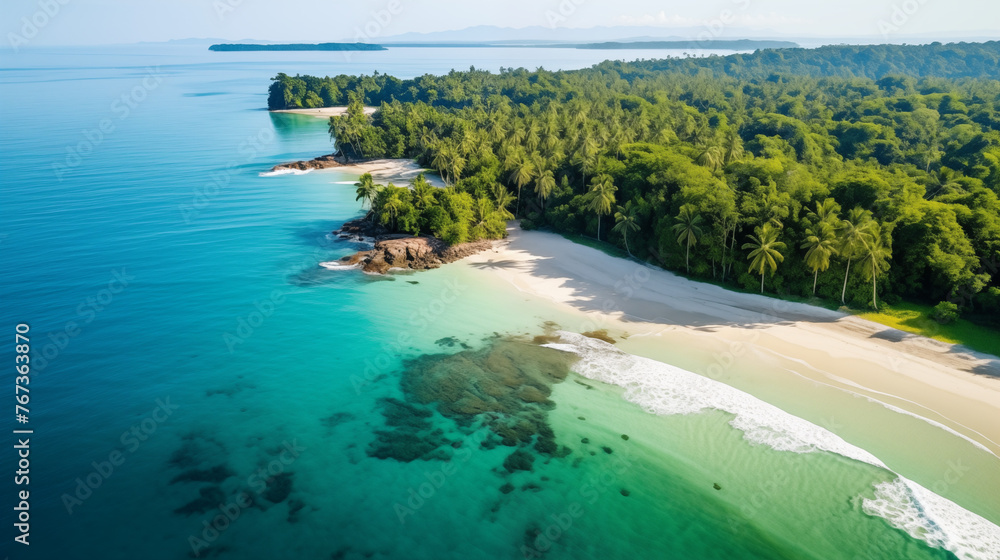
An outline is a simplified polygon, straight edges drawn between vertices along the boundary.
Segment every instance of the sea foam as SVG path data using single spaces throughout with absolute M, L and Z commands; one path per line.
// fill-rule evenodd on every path
M 609 343 L 560 330 L 560 342 L 545 345 L 579 355 L 581 359 L 572 369 L 585 377 L 624 388 L 624 398 L 651 413 L 663 415 L 691 414 L 710 409 L 720 410 L 736 415 L 730 424 L 744 434 L 744 438 L 753 443 L 766 445 L 777 450 L 801 453 L 828 451 L 893 472 L 873 454 L 847 442 L 827 429 L 795 416 L 731 386 L 671 365 L 623 352 Z M 885 518 L 890 524 L 936 547 L 944 548 L 967 560 L 1000 560 L 1000 527 L 894 472 L 898 477 L 893 481 L 876 485 L 874 499 L 863 499 L 863 512 Z
M 351 264 L 345 264 L 338 261 L 329 261 L 327 262 L 320 262 L 319 266 L 329 270 L 343 271 L 344 270 L 351 270 L 359 268 L 360 264 L 359 263 Z
M 268 177 L 286 175 L 303 175 L 309 173 L 312 169 L 305 170 L 293 169 L 283 169 L 272 171 L 263 172 L 259 173 L 259 177 Z

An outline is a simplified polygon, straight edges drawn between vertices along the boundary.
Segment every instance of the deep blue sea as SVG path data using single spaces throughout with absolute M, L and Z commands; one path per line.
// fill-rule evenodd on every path
M 14 486 L 15 454 L 3 451 L 3 555 L 28 559 L 136 559 L 591 558 L 953 558 L 941 548 L 864 511 L 861 495 L 873 499 L 877 483 L 888 493 L 895 474 L 833 453 L 789 454 L 746 442 L 723 410 L 688 416 L 654 416 L 621 398 L 621 390 L 571 374 L 549 388 L 554 408 L 531 405 L 494 416 L 517 436 L 527 423 L 543 435 L 549 430 L 558 449 L 531 448 L 531 469 L 508 469 L 511 446 L 482 443 L 488 430 L 449 418 L 404 391 L 408 370 L 442 376 L 434 389 L 461 382 L 441 372 L 503 371 L 527 378 L 564 367 L 509 336 L 533 337 L 563 318 L 462 267 L 388 278 L 325 270 L 317 265 L 360 249 L 329 234 L 360 211 L 348 172 L 260 176 L 273 165 L 327 153 L 331 147 L 324 120 L 265 111 L 268 79 L 279 72 L 324 75 L 382 72 L 405 78 L 456 69 L 515 67 L 578 68 L 602 61 L 608 52 L 541 49 L 403 49 L 374 53 L 209 53 L 203 46 L 146 46 L 27 50 L 0 55 L 0 283 L 0 338 L 13 340 L 18 323 L 30 326 L 31 360 L 29 422 L 14 425 L 11 382 L 3 394 L 3 430 L 30 429 L 30 483 Z M 30 547 L 14 543 L 14 495 L 30 489 Z M 14 364 L 13 345 L 3 343 L 1 361 Z M 609 56 L 632 59 L 646 54 L 617 50 Z

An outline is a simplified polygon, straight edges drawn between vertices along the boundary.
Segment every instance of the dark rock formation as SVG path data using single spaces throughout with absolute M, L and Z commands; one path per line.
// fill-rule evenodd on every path
M 285 500 L 291 492 L 293 483 L 291 473 L 281 473 L 267 480 L 267 488 L 263 494 L 264 498 L 273 503 L 279 503 Z
M 174 513 L 187 516 L 198 513 L 203 513 L 215 508 L 225 500 L 226 496 L 219 486 L 202 487 L 199 491 L 199 497 L 184 505 L 174 510 Z
M 192 469 L 182 473 L 171 480 L 171 484 L 183 482 L 205 482 L 218 484 L 235 474 L 223 464 L 209 469 Z
M 360 265 L 364 272 L 384 274 L 391 268 L 401 268 L 415 270 L 433 269 L 488 249 L 493 248 L 493 241 L 485 240 L 454 245 L 449 245 L 437 238 L 426 236 L 414 236 L 406 234 L 392 234 L 374 221 L 363 218 L 346 222 L 340 229 L 332 232 L 342 238 L 375 243 L 374 249 L 361 252 L 340 259 L 338 263 L 343 266 Z
M 329 428 L 334 428 L 344 422 L 352 420 L 356 417 L 353 414 L 344 412 L 337 412 L 328 417 L 322 419 L 321 421 L 323 425 Z
M 369 456 L 381 459 L 394 459 L 401 462 L 409 462 L 420 459 L 431 460 L 442 457 L 437 452 L 439 448 L 454 443 L 444 437 L 444 431 L 435 427 L 431 421 L 432 411 L 392 398 L 379 399 L 379 401 L 387 426 L 392 429 L 375 431 L 375 439 L 369 446 L 367 452 Z
M 369 238 L 374 241 L 374 239 L 387 234 L 388 230 L 373 220 L 363 218 L 345 222 L 341 228 L 332 233 L 343 238 L 355 238 L 364 239 Z
M 595 339 L 601 340 L 607 342 L 611 344 L 615 344 L 616 342 L 608 333 L 607 329 L 602 329 L 598 330 L 581 333 L 584 336 Z
M 360 265 L 365 272 L 381 274 L 385 274 L 392 268 L 398 268 L 414 270 L 425 270 L 438 268 L 443 265 L 492 248 L 494 242 L 485 240 L 449 246 L 445 242 L 433 237 L 415 237 L 403 234 L 383 235 L 375 243 L 374 249 L 370 251 L 363 251 L 340 260 L 341 265 Z
M 503 465 L 506 470 L 511 473 L 519 470 L 528 471 L 533 470 L 534 455 L 521 449 L 516 450 L 504 460 Z
M 289 502 L 289 510 L 287 518 L 287 522 L 292 523 L 297 523 L 299 520 L 299 512 L 304 508 L 305 504 L 303 501 L 296 499 L 290 499 Z
M 317 157 L 309 161 L 298 161 L 290 163 L 277 165 L 273 167 L 271 171 L 292 170 L 298 170 L 302 171 L 327 168 L 340 167 L 346 165 L 345 159 L 332 154 Z

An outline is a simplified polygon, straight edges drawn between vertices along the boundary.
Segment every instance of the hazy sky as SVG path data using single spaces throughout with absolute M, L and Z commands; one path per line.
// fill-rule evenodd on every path
M 477 0 L 353 0 L 349 2 L 317 0 L 0 0 L 0 21 L 8 44 L 18 35 L 36 45 L 104 44 L 200 37 L 294 41 L 333 41 L 356 37 L 359 30 L 367 29 L 373 43 L 380 37 L 415 31 L 436 31 L 456 29 L 477 25 L 589 27 L 603 25 L 650 25 L 674 29 L 687 27 L 692 37 L 713 24 L 716 29 L 750 29 L 773 31 L 777 35 L 830 37 L 940 34 L 945 37 L 970 32 L 990 32 L 1000 38 L 1000 2 L 991 0 L 705 0 L 683 2 L 666 0 Z M 22 18 L 36 22 L 27 26 Z

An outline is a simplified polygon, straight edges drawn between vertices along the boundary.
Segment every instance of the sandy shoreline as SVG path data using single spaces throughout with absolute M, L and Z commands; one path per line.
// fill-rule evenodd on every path
M 340 116 L 346 113 L 348 107 L 326 107 L 322 108 L 297 109 L 275 110 L 270 112 L 278 113 L 299 114 L 313 116 L 319 118 L 328 118 L 334 116 Z M 364 107 L 365 114 L 370 115 L 375 113 L 378 109 L 377 107 Z
M 317 161 L 305 162 L 297 162 L 279 165 L 262 174 L 269 175 L 288 173 L 323 172 L 335 171 L 359 175 L 370 173 L 376 183 L 386 185 L 391 183 L 397 186 L 406 186 L 419 175 L 423 173 L 428 183 L 436 187 L 443 188 L 447 186 L 441 177 L 434 171 L 420 166 L 415 160 L 405 159 L 381 159 L 352 163 L 340 163 L 336 161 L 322 161 L 323 168 L 306 168 Z M 351 185 L 356 181 L 350 181 Z
M 385 184 L 392 183 L 397 186 L 406 186 L 420 174 L 424 174 L 426 179 L 431 185 L 442 188 L 446 186 L 444 182 L 436 172 L 422 167 L 416 161 L 407 159 L 382 159 L 348 164 L 339 169 L 348 169 L 359 174 L 370 173 L 377 183 Z
M 1000 359 L 906 333 L 851 316 L 821 308 L 732 291 L 684 279 L 669 272 L 611 256 L 550 233 L 520 231 L 514 228 L 508 241 L 495 252 L 474 255 L 464 261 L 474 268 L 486 270 L 513 284 L 519 290 L 587 314 L 579 330 L 598 327 L 630 335 L 618 345 L 628 352 L 665 361 L 664 346 L 698 349 L 721 357 L 718 364 L 695 372 L 712 376 L 725 368 L 789 372 L 824 386 L 830 386 L 889 405 L 937 422 L 974 441 L 997 456 L 1000 451 Z M 744 349 L 738 354 L 739 368 L 733 368 L 726 354 L 736 347 Z M 760 383 L 775 381 L 761 378 Z

